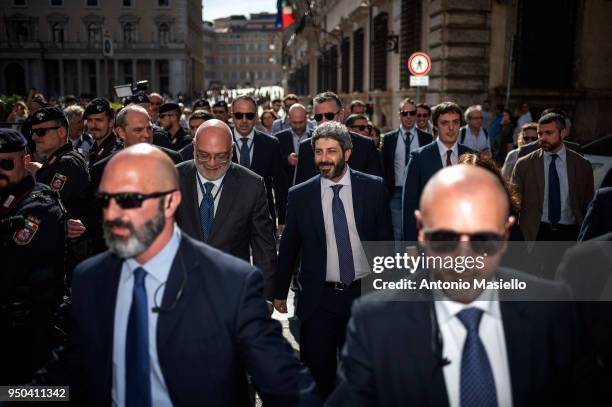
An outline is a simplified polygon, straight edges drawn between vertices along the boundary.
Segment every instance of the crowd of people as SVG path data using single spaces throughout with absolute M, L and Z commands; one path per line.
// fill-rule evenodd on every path
M 564 111 L 551 106 L 534 120 L 527 104 L 522 104 L 516 124 L 509 109 L 491 113 L 487 102 L 464 109 L 450 100 L 431 106 L 406 98 L 396 107 L 400 126 L 381 135 L 365 102 L 354 100 L 346 107 L 335 93 L 323 92 L 304 105 L 293 93 L 263 106 L 249 94 L 229 101 L 198 99 L 189 108 L 154 93 L 139 92 L 124 99 L 119 109 L 102 96 L 85 102 L 70 96 L 51 106 L 41 94 L 30 94 L 26 102 L 17 102 L 0 132 L 0 230 L 3 265 L 0 280 L 0 385 L 69 386 L 73 405 L 205 405 L 234 406 L 253 405 L 256 393 L 266 406 L 389 406 L 420 405 L 481 406 L 594 404 L 604 395 L 612 375 L 612 308 L 600 298 L 611 300 L 609 244 L 612 234 L 612 173 L 595 189 L 592 167 L 576 143 L 569 141 L 572 125 Z M 508 300 L 503 293 L 488 290 L 396 291 L 362 295 L 372 276 L 372 252 L 366 242 L 391 242 L 394 250 L 457 256 L 469 251 L 487 257 L 484 269 L 457 273 L 441 268 L 410 273 L 407 279 L 452 282 L 481 278 L 489 281 L 520 280 L 539 296 L 523 301 Z M 298 357 L 294 354 L 272 312 L 288 313 L 289 290 L 295 291 L 295 312 L 300 324 Z M 592 239 L 601 245 L 571 246 Z M 585 301 L 573 301 L 581 289 Z

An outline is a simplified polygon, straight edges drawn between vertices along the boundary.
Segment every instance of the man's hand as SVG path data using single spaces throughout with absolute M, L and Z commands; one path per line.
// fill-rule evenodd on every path
M 78 238 L 85 232 L 86 228 L 82 222 L 80 220 L 76 219 L 68 219 L 67 225 L 68 233 L 68 238 L 72 239 L 76 239 Z
M 274 307 L 279 313 L 283 313 L 283 314 L 287 313 L 287 304 L 286 300 L 284 300 L 274 299 Z
M 42 169 L 43 164 L 38 162 L 32 161 L 31 161 L 27 167 L 27 170 L 34 176 L 35 176 L 37 172 L 41 167 Z
M 280 224 L 277 227 L 277 236 L 279 239 L 282 235 L 284 230 L 284 225 Z
M 291 153 L 288 157 L 288 164 L 291 166 L 296 166 L 298 162 L 298 158 L 296 154 L 297 153 Z

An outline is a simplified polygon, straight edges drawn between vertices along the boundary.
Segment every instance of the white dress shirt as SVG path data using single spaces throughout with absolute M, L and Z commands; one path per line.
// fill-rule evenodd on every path
M 254 139 L 254 127 L 251 131 L 247 136 L 244 136 L 239 133 L 234 128 L 232 129 L 236 153 L 236 157 L 239 164 L 240 162 L 241 150 L 243 143 L 241 139 L 245 137 L 248 138 L 247 145 L 249 149 L 249 163 L 252 164 L 254 147 L 253 145 Z
M 394 156 L 395 187 L 403 187 L 403 177 L 407 162 L 405 149 L 407 137 L 410 144 L 410 151 L 414 151 L 420 148 L 417 132 L 414 126 L 408 132 L 400 125 Z
M 140 264 L 133 258 L 125 260 L 122 265 L 117 294 L 114 319 L 113 361 L 112 406 L 125 406 L 126 377 L 125 352 L 129 314 L 132 301 L 134 278 L 134 270 L 140 266 L 146 270 L 145 287 L 147 295 L 148 317 L 150 372 L 150 377 L 152 400 L 152 406 L 172 406 L 167 387 L 160 367 L 157 349 L 157 324 L 159 314 L 152 312 L 152 307 L 161 305 L 168 276 L 179 246 L 181 237 L 180 230 L 175 223 L 171 239 L 161 251 L 144 264 Z
M 466 130 L 465 137 L 462 143 L 465 146 L 479 152 L 486 149 L 491 150 L 490 141 L 484 131 L 482 127 L 479 130 L 478 134 L 474 135 L 470 127 L 466 126 Z
M 338 185 L 343 185 L 339 192 L 339 196 L 343 204 L 347 220 L 355 270 L 355 280 L 359 279 L 370 273 L 370 269 L 360 239 L 356 226 L 353 205 L 350 169 L 347 164 L 345 173 L 338 183 L 334 183 L 331 179 L 321 177 L 321 194 L 326 240 L 327 259 L 326 270 L 326 281 L 331 282 L 340 282 L 339 263 L 339 259 L 333 220 L 332 205 L 334 194 L 331 186 Z
M 568 175 L 567 168 L 567 154 L 565 146 L 562 144 L 560 151 L 556 153 L 558 157 L 555 162 L 555 167 L 559 178 L 560 184 L 561 216 L 558 224 L 568 225 L 572 225 L 576 223 L 570 200 Z M 549 222 L 548 212 L 549 184 L 548 174 L 549 172 L 549 167 L 552 160 L 551 153 L 547 151 L 544 151 L 544 177 L 545 181 L 544 188 L 544 195 L 541 222 Z
M 438 146 L 439 151 L 442 162 L 443 167 L 446 167 L 446 162 L 447 152 L 449 148 L 441 142 L 439 138 L 436 138 L 436 142 Z M 451 157 L 451 161 L 452 165 L 454 165 L 458 164 L 458 159 L 459 155 L 458 150 L 458 144 L 456 141 L 455 143 L 451 149 L 452 151 Z
M 209 180 L 204 177 L 197 169 L 196 171 L 196 175 L 198 179 L 195 180 L 197 185 L 196 185 L 198 200 L 198 208 L 202 203 L 206 189 L 202 190 L 202 186 L 203 188 L 208 181 L 214 184 L 214 186 L 211 191 L 211 193 L 214 198 L 214 210 L 213 215 L 217 214 L 216 213 L 221 193 L 222 195 L 222 187 L 225 174 L 217 180 Z
M 464 309 L 472 307 L 481 309 L 483 313 L 479 326 L 479 336 L 487 353 L 494 377 L 498 406 L 503 407 L 512 406 L 512 390 L 502 316 L 498 299 L 497 291 L 485 290 L 476 300 L 469 304 L 465 304 L 447 299 L 440 299 L 435 301 L 435 311 L 443 343 L 442 352 L 443 357 L 450 362 L 443 367 L 443 371 L 450 407 L 460 407 L 460 386 L 461 364 L 463 347 L 467 334 L 466 328 L 456 315 Z

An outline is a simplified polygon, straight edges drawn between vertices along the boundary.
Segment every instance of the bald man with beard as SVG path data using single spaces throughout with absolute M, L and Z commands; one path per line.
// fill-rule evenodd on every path
M 416 216 L 419 227 L 418 239 L 426 256 L 449 256 L 458 263 L 460 257 L 482 256 L 482 266 L 471 266 L 462 271 L 439 265 L 419 269 L 409 280 L 415 283 L 413 289 L 383 290 L 361 298 L 354 304 L 338 374 L 338 384 L 327 405 L 332 406 L 386 406 L 429 405 L 446 406 L 576 405 L 578 390 L 573 376 L 580 352 L 575 311 L 566 286 L 538 279 L 516 271 L 498 267 L 513 220 L 509 215 L 509 203 L 505 190 L 493 175 L 480 168 L 458 165 L 441 170 L 426 184 Z M 475 286 L 474 281 L 500 283 L 514 280 L 525 283 L 525 289 L 483 289 Z M 442 284 L 460 280 L 470 283 L 465 289 Z
M 37 378 L 36 384 L 69 385 L 71 401 L 78 405 L 103 406 L 113 405 L 164 406 L 245 406 L 250 402 L 245 370 L 252 376 L 254 385 L 265 404 L 274 406 L 319 405 L 312 393 L 312 380 L 294 356 L 291 348 L 282 337 L 280 324 L 270 318 L 262 296 L 263 280 L 260 271 L 245 262 L 190 238 L 174 223 L 174 216 L 182 200 L 177 171 L 168 156 L 151 145 L 139 144 L 116 154 L 110 161 L 102 179 L 99 196 L 104 208 L 104 234 L 109 250 L 84 262 L 74 272 L 71 314 L 74 328 L 69 344 Z

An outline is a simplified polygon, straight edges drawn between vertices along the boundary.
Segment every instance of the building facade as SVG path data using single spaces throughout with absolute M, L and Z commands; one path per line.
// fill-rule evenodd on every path
M 202 26 L 202 1 L 196 0 L 3 0 L 2 5 L 2 27 L 0 31 L 0 93 L 25 95 L 30 88 L 35 88 L 47 95 L 100 95 L 111 97 L 115 94 L 112 86 L 148 80 L 150 89 L 172 96 L 191 95 L 193 91 L 203 89 L 204 61 Z
M 359 99 L 375 103 L 375 122 L 386 128 L 399 126 L 397 111 L 401 99 L 408 97 L 433 105 L 445 100 L 454 100 L 463 107 L 489 100 L 491 105 L 506 104 L 513 108 L 527 101 L 535 114 L 552 105 L 559 106 L 568 112 L 577 129 L 579 141 L 585 142 L 612 132 L 612 116 L 605 113 L 612 108 L 612 68 L 608 62 L 612 56 L 612 43 L 604 41 L 612 32 L 607 22 L 612 18 L 612 2 L 596 0 L 315 0 L 311 2 L 295 2 L 296 22 L 283 35 L 284 52 L 283 63 L 286 68 L 288 90 L 309 98 L 322 90 L 337 91 L 344 100 Z M 415 51 L 424 51 L 432 58 L 429 86 L 417 90 L 411 86 L 407 63 L 409 56 Z

